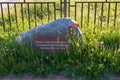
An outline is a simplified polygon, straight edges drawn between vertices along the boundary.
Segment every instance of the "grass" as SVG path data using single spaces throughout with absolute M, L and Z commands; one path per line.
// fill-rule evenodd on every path
M 12 74 L 17 75 L 28 74 L 36 76 L 46 76 L 50 74 L 55 74 L 62 75 L 59 73 L 64 72 L 65 76 L 71 77 L 78 76 L 82 76 L 90 78 L 95 78 L 99 76 L 104 76 L 103 72 L 104 73 L 105 73 L 110 70 L 110 72 L 117 73 L 119 74 L 120 72 L 120 67 L 119 69 L 120 63 L 120 58 L 119 60 L 120 52 L 120 33 L 119 29 L 115 30 L 114 30 L 111 28 L 101 30 L 98 28 L 97 27 L 95 34 L 92 29 L 93 29 L 92 26 L 85 26 L 89 28 L 83 28 L 82 31 L 84 36 L 83 43 L 82 45 L 79 45 L 76 43 L 70 47 L 69 51 L 67 52 L 62 52 L 53 54 L 42 52 L 34 52 L 32 49 L 32 48 L 24 46 L 21 47 L 16 44 L 15 45 L 14 39 L 15 41 L 15 36 L 19 34 L 18 32 L 14 32 L 12 31 L 8 33 L 0 33 L 3 35 L 0 35 L 0 55 L 1 53 L 0 60 L 0 70 L 1 76 L 3 75 L 7 75 Z
M 117 21 L 115 29 L 112 22 L 114 17 L 113 7 L 114 9 L 114 5 L 113 3 L 111 10 L 110 16 L 110 20 L 111 22 L 109 27 L 106 26 L 106 20 L 103 21 L 103 26 L 100 26 L 99 23 L 100 20 L 99 17 L 101 17 L 99 13 L 97 13 L 98 19 L 96 25 L 93 25 L 92 17 L 94 16 L 93 14 L 89 15 L 91 16 L 91 22 L 88 26 L 86 19 L 87 21 L 87 16 L 86 18 L 87 13 L 85 13 L 87 5 L 84 8 L 84 13 L 83 26 L 80 31 L 82 31 L 84 36 L 82 45 L 79 45 L 79 42 L 73 42 L 70 47 L 68 51 L 69 52 L 60 52 L 53 54 L 48 53 L 44 52 L 34 52 L 32 48 L 29 46 L 20 46 L 15 43 L 15 37 L 21 33 L 29 30 L 28 21 L 28 15 L 27 11 L 28 9 L 26 5 L 24 5 L 24 24 L 23 26 L 21 18 L 21 13 L 17 14 L 18 18 L 18 28 L 16 28 L 16 21 L 13 9 L 11 9 L 12 22 L 11 20 L 12 26 L 10 31 L 9 23 L 9 19 L 6 12 L 6 15 L 4 15 L 6 24 L 6 32 L 4 32 L 2 28 L 2 24 L 1 23 L 0 34 L 0 74 L 1 76 L 5 75 L 9 75 L 12 74 L 18 76 L 26 74 L 34 76 L 40 76 L 45 77 L 51 74 L 63 75 L 69 77 L 82 76 L 86 78 L 87 79 L 95 79 L 95 80 L 99 77 L 106 77 L 105 75 L 106 73 L 110 73 L 120 75 L 120 32 L 119 19 L 119 15 L 118 17 L 119 11 L 117 14 Z M 37 7 L 37 12 L 39 13 L 36 13 L 37 17 L 37 23 L 39 24 L 46 23 L 48 22 L 47 18 L 48 18 L 47 12 L 46 10 L 42 11 L 39 11 L 40 6 L 38 4 Z M 34 25 L 35 27 L 34 20 L 34 10 L 33 5 L 31 5 L 30 14 L 31 29 Z M 52 7 L 50 10 L 50 21 L 54 20 L 54 15 Z M 71 16 L 74 19 L 74 9 L 71 9 Z M 93 13 L 94 9 L 94 5 L 91 4 L 91 13 Z M 106 9 L 104 14 L 107 18 L 107 11 Z M 77 21 L 80 22 L 80 20 L 77 16 Z M 21 9 L 17 8 L 18 11 L 21 11 Z M 58 14 L 56 18 L 60 18 Z M 46 8 L 44 4 L 43 8 Z M 98 10 L 101 6 L 99 5 Z M 79 10 L 80 6 L 78 6 Z M 119 10 L 120 8 L 118 8 L 118 12 Z M 59 12 L 56 13 L 60 14 Z M 76 14 L 79 15 L 79 13 Z M 107 6 L 106 4 L 105 7 Z M 92 9 L 93 6 L 93 11 Z

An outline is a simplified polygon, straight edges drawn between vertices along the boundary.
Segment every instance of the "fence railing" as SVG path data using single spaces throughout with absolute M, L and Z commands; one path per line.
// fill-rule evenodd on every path
M 100 27 L 105 26 L 110 27 L 108 26 L 113 26 L 114 28 L 120 24 L 120 1 L 107 1 L 109 0 L 101 1 L 75 1 L 74 3 L 74 0 L 60 0 L 57 2 L 54 1 L 50 2 L 28 2 L 25 0 L 22 1 L 24 2 L 0 2 L 0 28 L 1 28 L 5 31 L 14 29 L 18 28 L 22 28 L 24 29 L 28 28 L 29 29 L 33 27 L 34 26 L 36 26 L 47 23 L 48 22 L 58 19 L 58 18 L 69 17 L 76 20 L 81 26 L 82 27 L 86 24 L 90 24 L 99 25 Z

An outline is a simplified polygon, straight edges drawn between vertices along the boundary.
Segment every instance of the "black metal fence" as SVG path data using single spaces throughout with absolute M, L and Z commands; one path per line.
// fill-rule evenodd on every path
M 24 0 L 23 2 L 0 2 L 0 26 L 4 31 L 11 30 L 17 28 L 21 28 L 25 29 L 27 28 L 29 29 L 35 26 L 47 23 L 48 22 L 58 19 L 58 18 L 69 17 L 76 20 L 81 26 L 82 27 L 87 24 L 99 25 L 100 27 L 105 26 L 110 27 L 108 26 L 113 26 L 114 28 L 120 24 L 120 1 L 107 1 L 109 0 L 101 1 L 83 1 L 65 0 L 60 0 L 56 2 L 55 1 L 49 2 L 50 1 L 46 2 L 28 2 Z

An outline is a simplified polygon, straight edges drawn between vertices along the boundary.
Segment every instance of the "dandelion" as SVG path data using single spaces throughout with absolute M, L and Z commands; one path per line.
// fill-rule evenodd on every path
M 99 68 L 103 68 L 105 66 L 103 64 L 99 64 Z
M 76 46 L 79 47 L 80 46 L 79 43 L 76 43 Z
M 91 49 L 92 53 L 94 50 L 95 49 Z
M 101 41 L 100 44 L 103 45 L 104 43 L 105 42 Z

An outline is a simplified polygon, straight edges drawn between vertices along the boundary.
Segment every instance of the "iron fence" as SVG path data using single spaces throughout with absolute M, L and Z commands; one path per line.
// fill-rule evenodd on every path
M 69 17 L 76 20 L 81 26 L 82 27 L 86 24 L 90 24 L 99 25 L 101 28 L 103 25 L 108 27 L 110 26 L 113 26 L 114 28 L 120 24 L 120 1 L 107 1 L 109 0 L 101 1 L 77 1 L 73 2 L 72 0 L 59 0 L 59 2 L 51 1 L 52 2 L 47 1 L 49 2 L 28 2 L 24 0 L 23 2 L 0 2 L 0 25 L 4 31 L 10 30 L 21 27 L 24 29 L 27 27 L 30 29 L 31 28 L 34 26 L 40 25 L 58 19 L 58 18 Z

